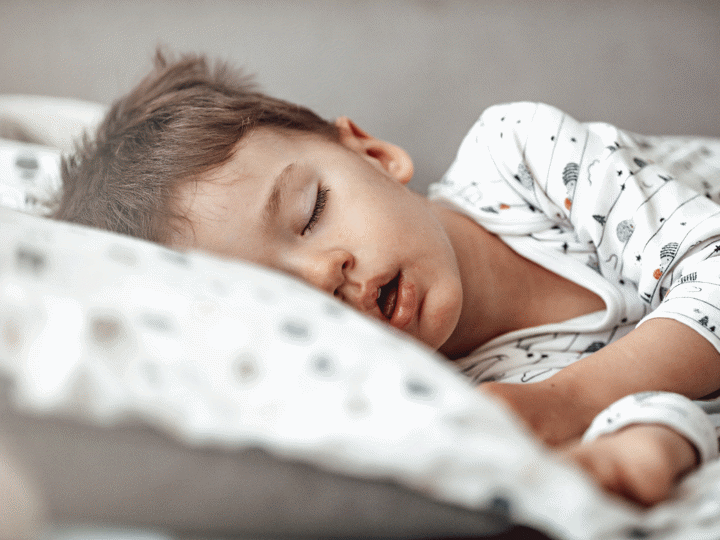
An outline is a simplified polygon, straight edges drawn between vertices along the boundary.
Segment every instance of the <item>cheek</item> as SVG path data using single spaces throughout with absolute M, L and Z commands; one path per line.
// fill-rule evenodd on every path
M 373 236 L 382 225 L 378 222 L 377 205 L 373 205 L 371 200 L 364 200 L 358 196 L 354 198 L 348 194 L 337 195 L 334 201 L 332 190 L 330 195 L 332 207 L 327 213 L 327 222 L 336 233 L 344 240 L 364 240 L 371 241 Z

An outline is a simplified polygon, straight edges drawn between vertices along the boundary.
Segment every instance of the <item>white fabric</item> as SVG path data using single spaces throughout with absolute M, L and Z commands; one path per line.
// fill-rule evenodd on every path
M 670 427 L 687 438 L 694 446 L 698 452 L 701 464 L 718 458 L 718 442 L 714 426 L 702 409 L 691 400 L 681 395 L 667 392 L 642 392 L 625 397 L 612 404 L 598 414 L 582 437 L 583 442 L 592 441 L 603 435 L 609 434 L 634 424 L 660 424 Z
M 76 140 L 87 129 L 92 128 L 98 124 L 107 110 L 106 106 L 97 103 L 74 99 L 22 94 L 0 96 L 0 125 L 19 131 L 33 141 L 41 145 L 55 148 L 67 152 L 71 151 Z
M 0 205 L 33 214 L 46 215 L 51 211 L 61 186 L 60 171 L 60 161 L 62 153 L 71 151 L 75 142 L 86 132 L 92 131 L 105 114 L 107 107 L 97 103 L 72 99 L 18 94 L 14 95 L 0 95 L 0 134 L 21 136 L 35 142 L 29 143 L 0 137 Z
M 61 152 L 55 148 L 19 142 L 0 138 L 0 205 L 22 211 L 41 215 L 49 213 L 61 186 L 60 171 L 60 160 Z
M 599 294 L 606 303 L 606 310 L 561 323 L 509 333 L 482 346 L 460 362 L 461 369 L 478 382 L 493 380 L 524 382 L 541 380 L 620 337 L 651 317 L 671 317 L 693 328 L 720 350 L 720 220 L 720 141 L 716 139 L 647 137 L 628 133 L 606 124 L 581 124 L 553 107 L 532 102 L 495 106 L 484 112 L 462 143 L 456 160 L 440 183 L 430 186 L 430 197 L 466 213 L 525 257 Z
M 267 269 L 197 254 L 185 255 L 132 238 L 0 209 L 0 375 L 13 381 L 13 402 L 23 411 L 41 415 L 68 415 L 104 427 L 139 421 L 196 447 L 235 449 L 258 447 L 279 456 L 344 474 L 394 481 L 441 501 L 469 508 L 493 508 L 499 499 L 514 518 L 559 538 L 606 538 L 611 530 L 630 526 L 639 519 L 637 510 L 612 501 L 583 476 L 549 455 L 500 407 L 476 390 L 448 363 L 420 345 L 300 282 Z

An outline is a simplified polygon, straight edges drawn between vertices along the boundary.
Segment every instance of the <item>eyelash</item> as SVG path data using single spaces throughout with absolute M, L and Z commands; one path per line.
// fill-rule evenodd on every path
M 302 232 L 302 235 L 312 231 L 313 227 L 317 224 L 325 208 L 327 202 L 330 189 L 328 188 L 319 188 L 314 208 L 311 216 L 308 222 Z

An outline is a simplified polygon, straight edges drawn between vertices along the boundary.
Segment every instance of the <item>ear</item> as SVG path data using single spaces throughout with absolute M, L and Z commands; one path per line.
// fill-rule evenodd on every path
M 411 158 L 404 149 L 398 146 L 376 138 L 370 135 L 357 126 L 353 121 L 346 117 L 340 117 L 335 121 L 341 144 L 359 154 L 372 163 L 379 166 L 402 184 L 407 184 L 413 176 L 414 168 Z

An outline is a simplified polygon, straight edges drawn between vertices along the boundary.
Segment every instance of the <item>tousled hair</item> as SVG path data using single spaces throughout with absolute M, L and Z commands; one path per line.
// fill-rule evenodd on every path
M 176 196 L 179 186 L 187 182 L 201 180 L 201 176 L 228 161 L 241 138 L 257 126 L 316 133 L 337 142 L 338 134 L 335 126 L 308 109 L 258 92 L 252 80 L 224 62 L 211 63 L 204 55 L 183 55 L 178 59 L 171 59 L 159 49 L 155 54 L 153 70 L 134 89 L 114 103 L 93 136 L 84 135 L 71 155 L 63 159 L 61 170 L 63 189 L 53 216 L 59 219 L 101 228 L 161 243 L 170 243 L 174 226 L 184 218 L 178 207 Z

